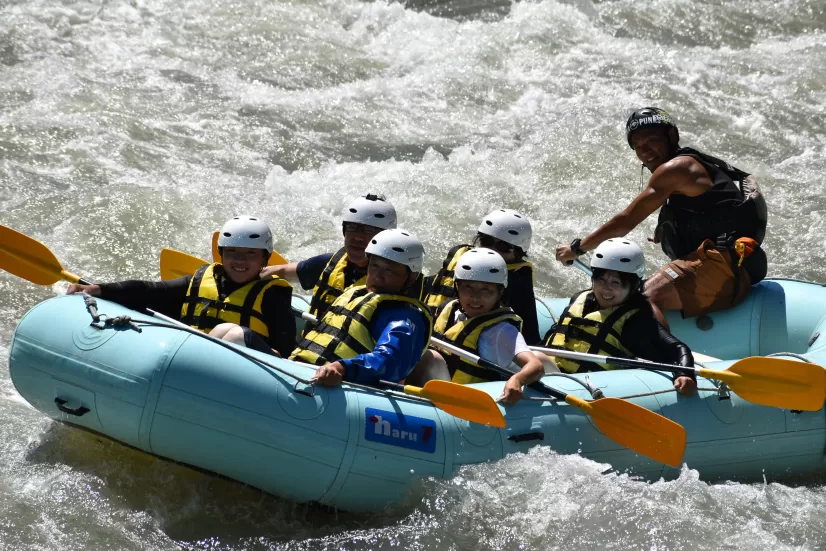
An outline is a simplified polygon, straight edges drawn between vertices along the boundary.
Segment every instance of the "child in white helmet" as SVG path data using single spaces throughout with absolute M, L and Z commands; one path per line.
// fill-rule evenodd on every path
M 472 244 L 463 244 L 453 247 L 448 253 L 439 271 L 425 280 L 425 304 L 435 311 L 440 305 L 456 296 L 454 285 L 454 270 L 459 257 L 473 247 L 483 247 L 497 251 L 506 261 L 508 269 L 508 285 L 503 299 L 523 320 L 522 334 L 529 345 L 535 345 L 541 341 L 533 285 L 533 267 L 525 258 L 529 249 L 532 232 L 529 220 L 519 212 L 509 209 L 496 209 L 482 219 Z
M 457 298 L 443 303 L 436 312 L 434 326 L 434 336 L 464 349 L 508 370 L 513 363 L 516 368 L 515 373 L 507 381 L 500 401 L 511 405 L 522 397 L 522 387 L 540 379 L 544 372 L 542 363 L 529 349 L 521 333 L 522 320 L 511 308 L 502 305 L 503 296 L 509 284 L 507 264 L 499 253 L 485 248 L 471 248 L 458 258 L 453 271 Z M 426 356 L 422 370 L 434 378 L 449 379 L 456 383 L 463 384 L 503 379 L 499 374 L 466 361 L 455 355 L 443 356 L 431 349 Z
M 605 241 L 594 250 L 591 262 L 593 287 L 573 296 L 569 305 L 546 336 L 544 345 L 554 348 L 618 357 L 639 358 L 662 363 L 693 367 L 693 357 L 689 348 L 670 333 L 655 319 L 651 305 L 642 291 L 644 280 L 644 257 L 640 247 L 624 238 L 613 238 Z M 584 372 L 623 368 L 620 366 L 555 358 L 557 366 L 564 372 Z M 696 389 L 696 380 L 686 376 L 676 376 L 674 386 L 681 394 L 692 394 Z
M 342 211 L 342 231 L 344 239 L 343 247 L 336 252 L 318 255 L 296 263 L 266 267 L 261 276 L 276 275 L 299 283 L 304 290 L 313 290 L 309 313 L 319 318 L 323 316 L 326 310 L 344 290 L 354 285 L 365 285 L 368 261 L 365 250 L 371 239 L 381 231 L 396 228 L 397 224 L 396 212 L 392 204 L 380 195 L 368 194 L 356 198 L 347 204 Z M 410 296 L 420 297 L 424 278 L 420 278 L 409 292 Z
M 293 352 L 290 359 L 320 366 L 313 379 L 324 386 L 335 386 L 347 381 L 374 385 L 380 381 L 399 382 L 409 375 L 421 358 L 430 338 L 432 319 L 429 311 L 418 299 L 408 296 L 409 289 L 420 277 L 423 261 L 424 249 L 418 238 L 411 233 L 400 229 L 389 229 L 379 233 L 372 238 L 365 251 L 369 259 L 365 285 L 354 285 L 343 292 L 333 303 L 316 325 L 309 330 Z
M 292 286 L 281 278 L 262 280 L 259 276 L 261 269 L 266 266 L 273 249 L 272 234 L 268 225 L 258 217 L 236 216 L 227 222 L 220 231 L 218 243 L 223 262 L 201 266 L 192 276 L 185 276 L 169 281 L 140 281 L 134 280 L 98 285 L 70 285 L 67 294 L 83 292 L 117 302 L 132 309 L 151 308 L 219 338 L 268 353 L 289 354 L 294 345 L 296 328 L 291 306 Z

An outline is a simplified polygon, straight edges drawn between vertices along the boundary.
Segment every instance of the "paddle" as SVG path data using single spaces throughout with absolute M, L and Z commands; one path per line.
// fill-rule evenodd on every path
M 597 355 L 549 348 L 531 347 L 531 349 L 542 352 L 548 355 L 583 361 L 612 364 L 625 367 L 659 371 L 667 371 L 688 376 L 695 375 L 725 382 L 731 390 L 747 401 L 762 405 L 794 410 L 817 411 L 822 408 L 826 399 L 826 370 L 819 365 L 772 357 L 750 357 L 739 360 L 724 370 L 720 371 L 697 367 L 685 367 L 640 360 Z
M 218 250 L 218 244 L 219 232 L 214 232 L 212 238 L 212 249 L 213 261 L 217 263 L 221 263 L 221 256 Z M 288 261 L 276 251 L 274 250 L 269 258 L 268 265 L 277 265 L 288 264 Z
M 597 427 L 610 439 L 640 454 L 665 464 L 675 467 L 680 465 L 686 445 L 686 430 L 679 424 L 647 409 L 628 401 L 616 398 L 603 398 L 592 401 L 587 401 L 548 386 L 540 381 L 529 386 L 535 389 L 566 402 L 590 415 Z M 512 372 L 452 344 L 433 338 L 430 342 L 446 351 L 459 356 L 479 366 L 493 371 L 505 377 L 513 376 Z
M 160 274 L 162 280 L 171 280 L 183 276 L 192 275 L 202 266 L 209 263 L 208 262 L 195 256 L 172 249 L 165 248 L 161 250 L 160 259 Z
M 89 282 L 72 273 L 65 271 L 53 253 L 44 245 L 30 237 L 0 224 L 0 268 L 10 273 L 39 285 L 51 285 L 64 279 L 73 283 L 89 284 Z
M 43 244 L 30 237 L 4 226 L 0 225 L 0 268 L 38 285 L 51 285 L 61 280 L 88 285 L 92 283 L 65 270 L 51 251 Z M 430 381 L 423 388 L 395 383 L 379 381 L 383 384 L 402 390 L 407 394 L 430 400 L 434 405 L 452 415 L 472 422 L 504 428 L 506 424 L 504 417 L 491 396 L 479 390 L 444 381 Z M 176 320 L 149 310 L 152 315 L 208 339 L 217 341 L 223 345 L 229 344 L 194 329 Z M 237 353 L 275 369 L 281 371 L 278 367 L 257 357 L 249 355 L 242 349 L 233 347 Z M 362 385 L 352 385 L 374 391 L 376 390 Z M 182 256 L 172 255 L 180 260 Z

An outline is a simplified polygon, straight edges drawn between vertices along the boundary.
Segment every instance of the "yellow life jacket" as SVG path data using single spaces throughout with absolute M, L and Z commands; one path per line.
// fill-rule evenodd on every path
M 454 247 L 449 251 L 439 271 L 434 275 L 427 278 L 424 290 L 425 296 L 424 303 L 433 311 L 446 302 L 456 297 L 454 275 L 456 263 L 461 255 L 471 249 L 470 245 L 462 244 Z M 532 287 L 534 280 L 532 263 L 525 261 L 521 261 L 507 265 L 509 275 L 521 270 L 526 269 L 530 271 Z M 509 299 L 510 286 L 505 290 L 504 299 Z
M 345 290 L 352 286 L 361 286 L 366 284 L 366 274 L 353 282 L 347 282 L 346 271 L 349 262 L 349 258 L 343 247 L 329 260 L 313 290 L 313 294 L 310 304 L 309 313 L 320 319 L 326 311 Z M 424 293 L 424 278 L 421 274 L 404 295 L 421 301 Z
M 429 308 L 434 311 L 441 305 L 451 299 L 456 297 L 453 278 L 456 264 L 460 256 L 472 247 L 469 245 L 461 244 L 450 249 L 444 261 L 442 266 L 436 274 L 427 278 L 425 304 Z
M 322 317 L 326 310 L 348 287 L 364 285 L 366 281 L 366 274 L 355 281 L 347 282 L 346 271 L 349 261 L 345 248 L 341 248 L 327 263 L 313 290 L 313 294 L 308 312 L 318 318 Z
M 520 317 L 515 314 L 511 308 L 505 307 L 497 308 L 487 313 L 460 321 L 455 321 L 457 310 L 461 307 L 457 298 L 444 304 L 439 308 L 434 325 L 434 337 L 446 341 L 474 354 L 479 356 L 478 345 L 479 339 L 483 331 L 501 322 L 509 323 L 521 331 L 522 321 Z M 465 384 L 504 379 L 499 374 L 466 361 L 460 357 L 452 354 L 446 354 L 445 358 L 454 383 Z
M 365 286 L 353 286 L 343 293 L 326 312 L 324 316 L 316 326 L 310 330 L 291 355 L 289 359 L 317 365 L 322 365 L 372 352 L 377 344 L 370 331 L 371 320 L 381 306 L 392 304 L 410 304 L 425 315 L 427 322 L 427 343 L 432 330 L 432 315 L 419 300 L 400 295 L 383 293 L 370 293 Z
M 262 313 L 262 303 L 265 292 L 275 286 L 289 297 L 292 293 L 292 286 L 284 279 L 277 277 L 265 280 L 259 279 L 254 280 L 225 296 L 219 291 L 218 279 L 225 277 L 223 265 L 216 263 L 200 267 L 192 277 L 181 313 L 181 318 L 184 323 L 202 331 L 206 332 L 221 323 L 233 323 L 249 328 L 267 340 L 270 334 Z
M 549 347 L 608 356 L 630 358 L 635 357 L 621 342 L 622 331 L 626 321 L 638 312 L 639 308 L 626 304 L 615 307 L 599 310 L 583 315 L 586 300 L 592 293 L 591 289 L 580 293 L 561 315 L 557 323 L 545 338 L 545 345 Z M 621 367 L 600 363 L 582 362 L 561 358 L 555 358 L 556 364 L 564 371 L 568 373 L 621 369 Z

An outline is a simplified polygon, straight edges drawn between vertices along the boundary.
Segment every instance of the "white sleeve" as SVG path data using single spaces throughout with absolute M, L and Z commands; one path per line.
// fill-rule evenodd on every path
M 478 344 L 479 356 L 484 359 L 503 367 L 507 367 L 513 360 L 516 355 L 522 352 L 530 351 L 522 335 L 517 328 L 506 322 L 501 322 L 486 329 L 481 333 Z

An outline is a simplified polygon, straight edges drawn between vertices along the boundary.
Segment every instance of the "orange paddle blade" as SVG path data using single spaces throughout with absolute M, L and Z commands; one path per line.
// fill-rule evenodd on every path
M 826 370 L 820 365 L 774 357 L 756 357 L 743 358 L 722 371 L 707 369 L 699 369 L 699 374 L 704 377 L 725 382 L 731 390 L 745 400 L 762 405 L 780 408 L 808 411 L 817 411 L 822 408 L 826 399 Z
M 217 263 L 221 263 L 221 257 L 218 248 L 218 244 L 219 232 L 214 232 L 212 238 L 212 249 L 213 261 Z M 277 265 L 288 264 L 288 261 L 276 251 L 274 250 L 269 258 L 268 265 Z
M 589 414 L 598 428 L 610 439 L 640 454 L 673 467 L 680 466 L 686 446 L 686 431 L 681 425 L 654 412 L 626 400 L 615 398 L 603 398 L 590 402 L 569 394 L 564 398 L 567 403 Z
M 61 280 L 66 280 L 76 284 L 80 281 L 80 277 L 64 270 L 60 263 L 54 255 L 46 246 L 32 238 L 0 224 L 0 268 L 15 275 L 38 285 L 51 285 Z
M 426 383 L 423 388 L 407 385 L 404 388 L 405 393 L 428 399 L 437 407 L 454 416 L 476 423 L 501 428 L 505 428 L 506 424 L 504 417 L 494 399 L 488 394 L 478 389 L 443 380 L 433 380 Z
M 175 250 L 165 248 L 161 251 L 160 258 L 160 271 L 162 280 L 169 280 L 188 275 L 192 275 L 202 266 L 209 263 L 207 261 L 192 255 Z

